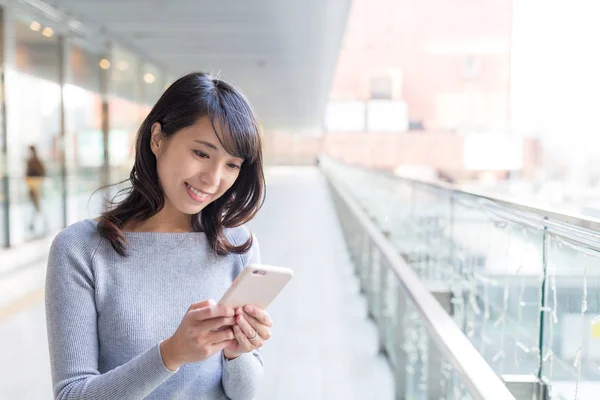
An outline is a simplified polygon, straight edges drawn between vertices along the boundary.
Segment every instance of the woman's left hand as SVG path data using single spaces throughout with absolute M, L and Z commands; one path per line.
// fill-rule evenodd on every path
M 235 319 L 236 323 L 233 327 L 234 336 L 238 340 L 224 349 L 224 356 L 228 359 L 233 359 L 244 353 L 250 352 L 263 346 L 266 340 L 271 337 L 271 332 L 272 322 L 270 317 L 267 312 L 254 306 L 244 306 L 236 309 L 236 315 Z

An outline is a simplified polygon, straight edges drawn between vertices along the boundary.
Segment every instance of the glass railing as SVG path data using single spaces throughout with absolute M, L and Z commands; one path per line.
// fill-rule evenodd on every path
M 548 390 L 547 396 L 556 399 L 597 399 L 600 389 L 600 223 L 594 220 L 467 192 L 443 184 L 398 177 L 385 172 L 353 167 L 325 159 L 320 163 L 328 176 L 343 187 L 427 288 L 439 298 L 456 325 L 495 373 L 506 381 L 534 382 L 537 390 Z M 380 271 L 379 261 L 372 256 L 364 242 L 349 241 L 349 248 L 356 253 L 357 271 L 365 283 L 365 293 L 370 300 L 372 315 L 383 330 L 382 339 L 399 326 L 390 326 L 378 312 L 385 297 L 402 297 L 402 291 L 393 286 L 395 281 Z M 405 328 L 404 351 L 409 362 L 406 367 L 406 390 L 413 394 L 406 398 L 417 398 L 431 380 L 426 378 L 431 369 L 426 356 L 428 337 L 419 322 L 418 312 L 412 312 L 410 303 L 402 317 L 412 329 Z M 460 390 L 462 383 L 453 378 L 452 368 L 440 372 L 445 390 Z M 392 344 L 387 344 L 392 365 L 398 358 Z
M 452 318 L 453 301 L 449 287 L 422 280 L 390 240 L 392 222 L 381 218 L 379 211 L 361 206 L 371 202 L 367 193 L 371 188 L 373 194 L 383 200 L 377 205 L 390 212 L 395 209 L 391 198 L 381 197 L 387 194 L 377 182 L 377 177 L 361 176 L 368 179 L 358 181 L 347 173 L 354 172 L 324 159 L 321 165 L 329 180 L 332 194 L 350 253 L 361 283 L 361 287 L 368 301 L 368 310 L 379 328 L 380 348 L 386 355 L 395 373 L 397 399 L 516 399 Z M 374 222 L 383 221 L 386 227 Z

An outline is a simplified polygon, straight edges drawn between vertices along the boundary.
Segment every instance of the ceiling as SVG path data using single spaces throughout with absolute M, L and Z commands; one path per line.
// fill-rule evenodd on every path
M 253 104 L 265 129 L 296 131 L 320 128 L 351 0 L 106 0 L 55 0 L 51 3 L 60 11 L 71 14 L 84 24 L 105 28 L 108 33 L 149 58 L 176 76 L 199 70 L 217 74 L 241 88 Z

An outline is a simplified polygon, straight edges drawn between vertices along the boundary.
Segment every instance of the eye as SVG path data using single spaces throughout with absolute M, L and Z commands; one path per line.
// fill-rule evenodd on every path
M 229 166 L 229 167 L 233 169 L 239 169 L 242 167 L 236 164 L 231 163 L 227 165 Z
M 194 151 L 195 154 L 200 158 L 208 158 L 209 156 L 205 153 L 201 151 Z

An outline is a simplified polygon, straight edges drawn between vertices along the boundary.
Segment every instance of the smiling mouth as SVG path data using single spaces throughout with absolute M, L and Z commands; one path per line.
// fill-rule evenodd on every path
M 211 193 L 204 192 L 192 186 L 186 182 L 186 186 L 190 192 L 198 198 L 198 200 L 204 200 L 208 198 L 208 197 L 213 194 Z

